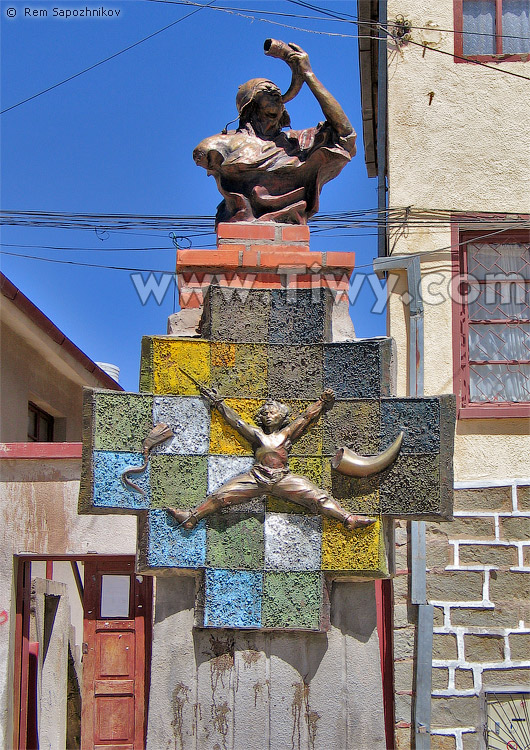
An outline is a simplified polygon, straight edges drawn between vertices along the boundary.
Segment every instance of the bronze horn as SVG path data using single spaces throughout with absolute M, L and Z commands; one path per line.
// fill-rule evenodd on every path
M 264 41 L 264 51 L 266 55 L 284 60 L 289 65 L 289 57 L 293 50 L 289 45 L 282 41 L 268 38 Z M 303 83 L 303 79 L 295 68 L 290 66 L 292 71 L 292 78 L 291 83 L 287 91 L 282 96 L 282 101 L 284 104 L 294 99 L 302 87 Z
M 331 466 L 341 473 L 345 475 L 356 477 L 366 477 L 380 472 L 391 464 L 397 457 L 400 451 L 404 433 L 402 431 L 390 447 L 380 454 L 375 456 L 363 456 L 358 454 L 346 447 L 339 448 L 337 452 L 331 461 Z

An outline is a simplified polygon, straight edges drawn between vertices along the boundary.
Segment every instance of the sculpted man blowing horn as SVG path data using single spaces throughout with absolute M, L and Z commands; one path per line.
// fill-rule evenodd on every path
M 338 175 L 355 153 L 356 133 L 340 105 L 313 73 L 308 56 L 299 46 L 268 39 L 265 43 L 266 54 L 284 59 L 293 72 L 291 87 L 284 96 L 274 83 L 264 78 L 253 79 L 240 86 L 235 100 L 240 120 L 237 129 L 206 138 L 196 148 L 193 155 L 196 162 L 214 176 L 224 200 L 218 206 L 216 223 L 254 220 L 296 224 L 304 224 L 318 209 L 320 192 L 323 185 Z M 302 130 L 282 130 L 290 125 L 290 118 L 284 104 L 297 94 L 305 81 L 321 107 L 326 120 L 315 127 Z

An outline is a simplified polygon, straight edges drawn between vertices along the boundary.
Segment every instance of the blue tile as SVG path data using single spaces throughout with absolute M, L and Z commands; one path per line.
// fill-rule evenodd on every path
M 261 608 L 263 584 L 263 574 L 259 572 L 218 570 L 205 571 L 205 592 L 204 625 L 210 627 L 247 628 L 261 628 Z
M 326 344 L 324 350 L 324 384 L 326 388 L 332 388 L 337 398 L 357 398 L 361 399 L 378 398 L 382 395 L 389 395 L 389 385 L 386 381 L 383 363 L 386 359 L 387 351 L 390 346 L 390 340 L 383 338 L 336 344 Z
M 147 563 L 149 567 L 168 567 L 197 569 L 204 566 L 206 553 L 206 526 L 205 521 L 200 521 L 192 531 L 184 530 L 165 510 L 151 510 L 148 515 L 148 540 Z
M 415 454 L 438 453 L 440 449 L 440 410 L 438 398 L 410 398 L 408 399 L 385 399 L 381 401 L 381 436 L 380 449 L 384 450 L 394 441 L 402 430 L 404 435 L 400 454 Z
M 144 463 L 142 453 L 133 453 L 125 452 L 121 453 L 106 451 L 95 451 L 93 463 L 94 492 L 93 503 L 94 507 L 99 507 L 127 509 L 145 509 L 149 507 L 150 499 L 150 469 L 149 464 L 143 474 L 132 474 L 129 479 L 144 490 L 145 496 L 129 488 L 121 481 L 121 475 L 126 469 L 140 466 Z

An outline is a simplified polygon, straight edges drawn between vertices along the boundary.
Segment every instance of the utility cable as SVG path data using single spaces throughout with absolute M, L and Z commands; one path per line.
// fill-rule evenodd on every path
M 8 256 L 53 263 L 71 265 L 75 266 L 96 268 L 108 270 L 134 271 L 139 272 L 168 274 L 175 274 L 173 270 L 169 271 L 165 270 L 115 266 L 113 265 L 94 264 L 77 261 L 71 261 L 53 258 L 45 258 L 41 257 L 4 251 L 1 253 Z M 431 255 L 447 251 L 468 244 L 468 240 L 464 240 L 459 242 L 431 250 L 415 253 L 407 253 L 405 257 L 412 257 L 417 256 L 421 259 Z M 473 238 L 473 243 L 490 238 L 506 232 L 506 228 L 502 228 Z M 373 263 L 368 263 L 355 266 L 355 270 L 373 267 Z M 530 228 L 530 222 L 523 222 L 519 228 Z M 518 227 L 510 227 L 514 229 Z
M 211 6 L 215 0 L 211 0 L 206 5 L 202 5 L 173 22 L 141 39 L 111 55 L 66 78 L 61 81 L 22 100 L 0 111 L 0 115 L 12 110 L 65 84 L 117 57 L 147 41 L 180 23 L 195 14 L 199 12 L 202 8 Z

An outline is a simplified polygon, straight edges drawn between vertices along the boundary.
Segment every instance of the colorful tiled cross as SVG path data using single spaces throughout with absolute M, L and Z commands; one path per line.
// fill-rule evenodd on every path
M 197 625 L 208 627 L 326 630 L 329 614 L 328 583 L 334 578 L 380 578 L 392 574 L 392 539 L 385 517 L 450 519 L 452 511 L 452 450 L 455 407 L 452 396 L 406 399 L 390 396 L 391 341 L 385 337 L 336 344 L 328 342 L 333 298 L 328 290 L 253 290 L 242 293 L 211 286 L 206 299 L 202 329 L 204 338 L 145 337 L 142 346 L 140 393 L 86 390 L 83 476 L 79 511 L 91 513 L 137 513 L 139 517 L 138 572 L 204 573 L 196 608 Z M 336 395 L 335 405 L 291 450 L 289 468 L 328 490 L 350 512 L 378 516 L 375 525 L 347 532 L 340 522 L 313 514 L 298 505 L 265 496 L 246 504 L 231 507 L 200 521 L 192 531 L 186 531 L 167 513 L 167 507 L 192 508 L 228 479 L 249 470 L 253 462 L 251 447 L 209 405 L 180 368 L 224 397 L 227 403 L 249 423 L 267 397 L 287 403 L 295 416 L 329 387 Z M 349 446 L 361 454 L 376 454 L 388 447 L 403 430 L 403 445 L 396 462 L 379 474 L 361 480 L 345 476 L 332 469 L 330 460 L 339 446 Z M 154 425 L 163 422 L 170 426 L 175 436 L 153 449 L 145 472 L 134 477 L 143 494 L 124 485 L 120 477 L 125 470 L 143 464 L 142 442 Z

